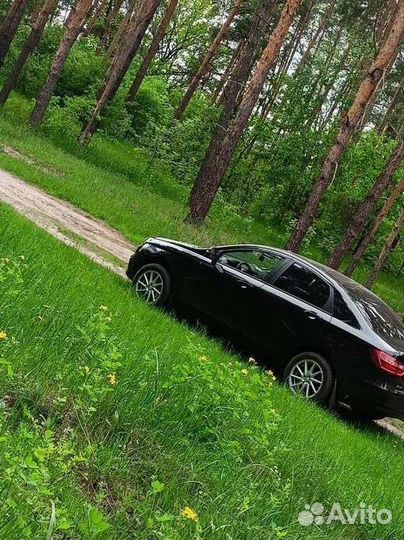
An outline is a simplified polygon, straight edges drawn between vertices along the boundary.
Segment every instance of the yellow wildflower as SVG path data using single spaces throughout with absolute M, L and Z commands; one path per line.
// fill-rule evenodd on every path
M 116 374 L 114 373 L 110 374 L 108 376 L 109 383 L 112 385 L 116 385 L 118 381 L 117 382 Z
M 248 375 L 248 370 L 244 368 L 242 370 L 241 368 L 241 373 L 244 375 Z
M 86 365 L 85 364 L 84 369 L 85 373 L 88 374 L 90 373 L 90 368 Z
M 104 312 L 108 310 L 108 307 L 104 305 L 101 305 L 99 308 L 100 311 L 104 311 Z
M 197 522 L 199 521 L 199 517 L 197 513 L 191 508 L 187 506 L 186 505 L 182 511 L 181 510 L 181 515 L 185 518 L 189 519 L 195 522 Z
M 0 331 L 0 341 L 8 339 L 7 338 L 7 333 L 3 331 Z
M 209 362 L 209 358 L 205 355 L 201 355 L 199 358 L 200 361 L 203 362 Z

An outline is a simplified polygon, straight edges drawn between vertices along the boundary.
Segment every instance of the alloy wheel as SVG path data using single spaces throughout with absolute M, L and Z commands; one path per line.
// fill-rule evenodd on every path
M 135 284 L 135 289 L 138 296 L 144 299 L 147 303 L 152 304 L 156 304 L 161 297 L 164 289 L 164 283 L 163 278 L 159 272 L 153 269 L 149 269 L 139 274 Z
M 293 366 L 287 378 L 287 383 L 293 393 L 300 394 L 309 399 L 313 399 L 320 391 L 323 385 L 324 379 L 324 372 L 321 366 L 313 359 L 302 359 Z

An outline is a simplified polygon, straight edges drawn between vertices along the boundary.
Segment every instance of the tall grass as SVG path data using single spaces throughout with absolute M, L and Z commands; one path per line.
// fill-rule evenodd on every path
M 136 298 L 128 284 L 47 235 L 6 206 L 0 204 L 0 331 L 7 334 L 0 341 L 0 396 L 1 402 L 0 473 L 0 538 L 93 538 L 124 539 L 129 538 L 284 539 L 398 538 L 402 536 L 403 486 L 402 448 L 399 441 L 388 434 L 355 430 L 318 408 L 288 393 L 268 374 L 228 353 L 218 344 L 162 312 L 144 305 Z M 317 500 L 329 509 L 334 501 L 353 511 L 361 502 L 393 511 L 393 521 L 389 525 L 343 524 L 303 527 L 297 521 L 298 512 Z

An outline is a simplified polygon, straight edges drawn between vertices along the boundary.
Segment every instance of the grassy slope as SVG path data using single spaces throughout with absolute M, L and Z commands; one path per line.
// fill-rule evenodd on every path
M 33 133 L 22 125 L 28 111 L 26 100 L 15 95 L 8 102 L 8 108 L 0 119 L 0 144 L 6 144 L 32 159 L 34 163 L 28 163 L 0 152 L 0 167 L 42 187 L 52 194 L 69 201 L 92 214 L 105 220 L 137 244 L 149 236 L 165 236 L 189 241 L 205 245 L 240 242 L 252 242 L 278 246 L 284 246 L 286 239 L 285 232 L 270 228 L 266 224 L 242 218 L 219 202 L 214 207 L 207 227 L 195 228 L 184 223 L 183 218 L 186 213 L 187 188 L 180 186 L 178 182 L 169 172 L 151 163 L 143 152 L 125 143 L 116 143 L 98 137 L 89 149 L 80 155 L 74 155 L 58 148 L 47 139 Z M 383 273 L 375 286 L 375 292 L 381 296 L 396 310 L 403 311 L 402 285 L 399 277 Z M 304 254 L 324 262 L 324 255 L 314 246 L 309 246 Z M 360 281 L 364 279 L 370 269 L 362 266 L 354 277 Z
M 0 538 L 45 538 L 49 525 L 58 539 L 57 528 L 66 529 L 67 537 L 126 539 L 130 538 L 246 538 L 331 539 L 398 538 L 402 536 L 402 448 L 398 440 L 386 434 L 358 432 L 277 386 L 268 375 L 228 354 L 219 345 L 136 299 L 128 284 L 52 238 L 7 207 L 0 204 L 0 331 L 6 331 L 9 338 L 0 342 L 0 431 L 0 456 L 2 504 L 0 511 Z M 320 501 L 328 508 L 335 501 L 353 511 L 361 501 L 394 511 L 394 523 L 384 526 L 334 524 L 323 527 L 300 528 L 296 520 L 305 503 Z M 199 513 L 198 523 L 181 516 L 182 508 L 189 506 Z

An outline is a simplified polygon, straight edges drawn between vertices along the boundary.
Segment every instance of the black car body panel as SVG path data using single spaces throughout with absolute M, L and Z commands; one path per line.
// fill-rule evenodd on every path
M 301 352 L 315 352 L 324 356 L 332 366 L 338 382 L 336 390 L 338 400 L 353 406 L 359 406 L 370 413 L 404 419 L 404 378 L 381 371 L 372 361 L 372 350 L 377 349 L 404 361 L 404 340 L 400 340 L 401 326 L 397 337 L 381 336 L 372 329 L 368 321 L 348 292 L 349 285 L 357 287 L 360 293 L 370 295 L 373 300 L 377 298 L 358 284 L 335 271 L 288 251 L 254 245 L 226 246 L 203 248 L 162 238 L 149 238 L 131 257 L 127 271 L 128 278 L 133 279 L 137 271 L 145 264 L 156 262 L 163 265 L 171 275 L 175 301 L 188 305 L 229 329 L 237 338 L 266 353 L 270 364 L 282 369 L 293 356 Z M 281 289 L 279 284 L 292 265 L 308 272 L 321 283 L 324 305 L 318 307 Z M 226 258 L 227 253 L 253 251 L 260 256 L 270 255 L 278 258 L 277 267 L 266 272 L 264 276 L 243 272 L 232 266 Z M 348 318 L 344 321 L 336 310 L 337 300 L 346 312 Z

